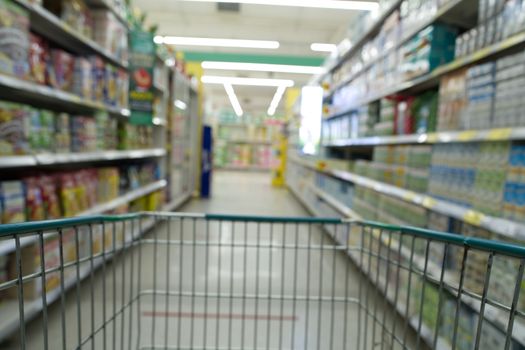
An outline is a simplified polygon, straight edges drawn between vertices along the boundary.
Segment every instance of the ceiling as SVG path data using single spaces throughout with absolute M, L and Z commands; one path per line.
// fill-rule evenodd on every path
M 268 40 L 280 41 L 279 49 L 245 49 L 198 47 L 177 47 L 183 51 L 190 51 L 292 56 L 311 57 L 323 57 L 328 54 L 310 51 L 310 44 L 315 42 L 326 43 L 338 43 L 346 37 L 349 24 L 360 12 L 352 11 L 244 4 L 239 4 L 239 12 L 219 11 L 217 2 L 191 2 L 175 0 L 134 0 L 134 4 L 147 14 L 147 25 L 158 25 L 158 35 L 216 38 Z M 233 86 L 244 111 L 253 114 L 261 114 L 266 112 L 275 92 L 276 88 L 262 87 Z M 312 76 L 301 74 L 266 73 L 240 71 L 230 72 L 222 70 L 207 70 L 203 73 L 209 75 L 255 77 L 269 77 L 283 79 L 294 79 L 296 88 L 306 83 Z M 219 85 L 205 85 L 207 105 L 213 109 L 232 108 L 223 86 Z M 281 101 L 277 113 L 282 112 L 284 105 Z

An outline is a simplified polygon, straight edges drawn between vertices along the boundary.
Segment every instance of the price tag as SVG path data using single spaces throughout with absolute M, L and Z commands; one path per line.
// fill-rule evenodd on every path
M 496 141 L 504 140 L 508 140 L 511 134 L 512 130 L 511 128 L 500 128 L 502 129 L 497 129 L 491 130 L 488 134 L 486 138 L 487 140 Z
M 480 225 L 481 221 L 484 219 L 484 215 L 478 212 L 471 210 L 469 210 L 464 214 L 463 219 L 464 221 L 470 224 L 476 225 Z
M 485 48 L 480 50 L 474 53 L 472 57 L 474 61 L 480 60 L 481 59 L 485 57 L 489 54 L 490 54 L 490 48 L 488 47 Z
M 406 192 L 408 193 L 404 193 L 402 197 L 403 197 L 403 199 L 410 202 L 414 201 L 415 197 L 416 199 L 416 194 L 412 192 Z
M 468 130 L 470 131 L 466 131 L 459 133 L 457 139 L 460 141 L 465 142 L 473 140 L 476 137 L 477 133 L 475 130 Z
M 433 208 L 436 204 L 436 202 L 433 198 L 429 197 L 425 197 L 422 202 L 422 204 L 425 208 L 429 208 L 429 209 Z
M 438 134 L 436 133 L 428 133 L 427 136 L 427 143 L 436 143 L 438 140 Z

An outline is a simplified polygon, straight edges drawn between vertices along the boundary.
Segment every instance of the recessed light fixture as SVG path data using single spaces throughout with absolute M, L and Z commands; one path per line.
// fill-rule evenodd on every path
M 161 44 L 185 46 L 198 46 L 221 47 L 246 48 L 269 49 L 277 49 L 280 45 L 278 41 L 258 40 L 233 39 L 219 38 L 182 37 L 171 36 L 155 36 L 154 40 L 156 44 Z
M 380 5 L 376 2 L 362 1 L 351 1 L 329 0 L 185 0 L 183 1 L 202 2 L 211 2 L 234 3 L 262 5 L 281 6 L 296 7 L 317 8 L 343 10 L 377 11 Z
M 225 83 L 224 86 L 225 89 L 231 104 L 237 116 L 240 117 L 243 115 L 243 111 L 241 107 L 237 97 L 231 84 Z
M 312 51 L 323 52 L 334 52 L 336 49 L 337 51 L 337 45 L 333 44 L 323 43 L 312 43 L 310 47 L 310 48 Z
M 233 62 L 205 61 L 203 61 L 201 65 L 203 69 L 230 70 L 258 71 L 263 72 L 276 72 L 281 73 L 304 74 L 321 74 L 326 71 L 324 67 L 310 66 L 290 65 L 268 64 L 253 63 Z
M 269 107 L 267 111 L 268 116 L 272 116 L 274 115 L 279 104 L 286 89 L 286 88 L 287 87 L 282 85 L 278 87 Z
M 294 84 L 294 80 L 282 79 L 251 78 L 230 77 L 224 76 L 213 76 L 205 75 L 201 77 L 201 82 L 207 84 L 225 84 L 236 85 L 259 86 L 279 86 L 292 87 Z

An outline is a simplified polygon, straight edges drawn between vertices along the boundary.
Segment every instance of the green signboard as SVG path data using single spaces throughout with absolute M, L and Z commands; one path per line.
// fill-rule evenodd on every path
M 153 117 L 153 104 L 154 100 L 153 81 L 153 76 L 155 60 L 155 46 L 152 33 L 136 29 L 130 32 L 130 81 L 129 102 L 131 113 L 131 123 L 135 124 L 144 125 L 151 124 Z

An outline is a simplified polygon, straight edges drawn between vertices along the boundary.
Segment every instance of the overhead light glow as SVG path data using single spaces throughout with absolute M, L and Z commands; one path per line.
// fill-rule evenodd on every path
M 237 116 L 240 117 L 243 115 L 243 112 L 237 97 L 235 93 L 231 84 L 226 83 L 225 82 L 224 87 L 229 98 L 231 104 Z
M 290 65 L 268 64 L 233 62 L 204 61 L 203 61 L 201 65 L 203 69 L 230 70 L 256 71 L 265 72 L 291 73 L 296 74 L 323 74 L 326 70 L 322 67 L 310 66 Z
M 180 100 L 176 99 L 174 103 L 174 105 L 178 108 L 182 110 L 186 110 L 187 106 L 188 105 L 184 102 Z
M 201 77 L 201 82 L 207 84 L 226 84 L 235 85 L 258 86 L 279 86 L 292 87 L 294 84 L 294 80 L 280 79 L 252 78 L 229 77 L 223 76 L 213 76 L 205 75 Z
M 231 39 L 215 38 L 184 37 L 171 36 L 155 36 L 154 40 L 156 44 L 161 44 L 185 46 L 198 46 L 221 47 L 247 48 L 270 49 L 277 49 L 280 45 L 278 41 L 258 40 Z
M 337 51 L 337 45 L 333 44 L 323 43 L 312 43 L 310 47 L 310 48 L 312 51 L 323 52 L 334 52 L 336 49 Z
M 274 115 L 279 104 L 286 89 L 286 88 L 287 87 L 282 85 L 278 87 L 269 107 L 267 111 L 268 116 L 272 116 Z
M 318 8 L 326 9 L 347 10 L 376 11 L 378 10 L 379 6 L 377 2 L 360 1 L 350 1 L 328 0 L 186 0 L 184 1 L 201 2 L 212 2 L 235 3 L 261 5 L 282 6 L 295 7 Z

